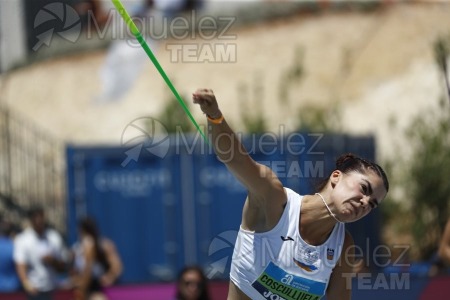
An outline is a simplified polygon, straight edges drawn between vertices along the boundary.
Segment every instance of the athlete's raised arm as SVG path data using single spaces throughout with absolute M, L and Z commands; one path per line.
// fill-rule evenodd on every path
M 248 153 L 226 121 L 220 109 L 213 91 L 209 89 L 198 89 L 193 95 L 193 99 L 194 103 L 199 104 L 202 111 L 206 114 L 210 128 L 211 142 L 217 156 L 227 167 L 231 172 L 248 190 L 248 201 L 244 209 L 254 210 L 263 214 L 253 216 L 266 223 L 268 229 L 274 226 L 278 221 L 283 211 L 283 206 L 286 201 L 286 196 L 281 182 L 271 169 L 264 165 L 258 163 L 252 159 Z

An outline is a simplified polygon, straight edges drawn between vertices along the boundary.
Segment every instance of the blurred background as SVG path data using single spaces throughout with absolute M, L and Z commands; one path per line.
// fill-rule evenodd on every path
M 449 214 L 450 192 L 450 109 L 447 64 L 450 48 L 450 3 L 446 1 L 212 1 L 139 1 L 123 0 L 125 5 L 162 66 L 204 131 L 206 122 L 200 110 L 191 104 L 191 93 L 200 87 L 213 88 L 228 122 L 240 134 L 254 158 L 275 168 L 284 184 L 302 194 L 312 192 L 312 184 L 332 170 L 335 157 L 344 152 L 353 152 L 374 160 L 386 168 L 392 189 L 382 206 L 364 220 L 348 226 L 361 250 L 361 276 L 355 275 L 354 299 L 446 299 L 450 278 L 435 270 L 436 255 Z M 172 299 L 177 273 L 186 265 L 200 265 L 211 282 L 212 299 L 225 299 L 230 261 L 246 191 L 217 160 L 195 128 L 145 53 L 130 33 L 110 1 L 96 0 L 0 0 L 0 211 L 3 221 L 14 225 L 18 233 L 25 225 L 25 213 L 34 203 L 44 206 L 48 222 L 62 234 L 68 248 L 78 240 L 77 219 L 90 215 L 97 221 L 101 233 L 114 241 L 124 264 L 124 271 L 109 296 L 113 299 Z M 21 299 L 19 293 L 0 294 L 0 299 Z

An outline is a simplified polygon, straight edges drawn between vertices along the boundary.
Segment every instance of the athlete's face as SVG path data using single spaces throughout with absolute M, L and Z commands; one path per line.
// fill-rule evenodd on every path
M 385 197 L 387 193 L 382 180 L 375 172 L 370 170 L 364 173 L 355 172 L 345 173 L 338 171 L 333 172 L 330 179 L 332 183 L 333 189 L 331 195 L 331 199 L 334 203 L 334 207 L 333 212 L 337 215 L 338 219 L 344 222 L 353 222 L 362 218 L 367 215 L 370 211 L 378 206 Z

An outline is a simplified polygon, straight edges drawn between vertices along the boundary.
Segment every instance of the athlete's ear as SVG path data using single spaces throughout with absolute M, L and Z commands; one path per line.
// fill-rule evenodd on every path
M 342 175 L 342 172 L 338 170 L 336 170 L 332 172 L 330 176 L 330 181 L 332 188 L 334 188 L 336 184 L 337 184 L 340 179 Z

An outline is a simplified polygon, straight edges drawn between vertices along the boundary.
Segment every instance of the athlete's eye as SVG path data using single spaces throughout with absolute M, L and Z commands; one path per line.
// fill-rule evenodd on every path
M 366 194 L 367 196 L 368 191 L 368 187 L 364 184 L 362 184 L 361 186 L 361 190 L 365 196 Z

